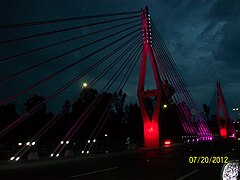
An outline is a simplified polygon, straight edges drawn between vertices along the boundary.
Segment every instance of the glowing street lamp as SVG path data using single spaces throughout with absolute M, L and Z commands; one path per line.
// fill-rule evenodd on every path
M 82 89 L 87 88 L 88 85 L 85 81 L 82 85 Z
M 238 118 L 238 114 L 239 108 L 237 107 L 235 108 L 233 108 L 234 113 L 235 111 L 235 117 L 237 121 Z
M 167 104 L 164 104 L 163 107 L 165 109 L 168 107 Z

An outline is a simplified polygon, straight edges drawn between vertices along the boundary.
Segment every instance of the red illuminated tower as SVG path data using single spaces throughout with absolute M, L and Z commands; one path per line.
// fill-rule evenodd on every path
M 143 49 L 141 63 L 140 67 L 140 71 L 138 87 L 138 99 L 141 110 L 143 120 L 144 128 L 144 140 L 145 148 L 152 148 L 159 147 L 159 116 L 160 112 L 161 92 L 161 88 L 160 79 L 157 68 L 155 62 L 154 55 L 152 47 L 151 28 L 150 21 L 150 16 L 148 13 L 148 8 L 146 7 L 145 9 L 141 11 L 142 21 L 142 25 L 143 45 Z M 148 59 L 149 59 L 153 72 L 154 78 L 156 85 L 156 89 L 146 90 L 144 89 L 146 73 L 146 64 Z M 154 97 L 155 99 L 155 105 L 151 116 L 149 116 L 147 107 L 145 105 L 145 99 L 150 97 Z
M 218 101 L 217 110 L 217 114 L 216 118 L 217 118 L 220 130 L 220 136 L 224 138 L 227 138 L 229 134 L 228 133 L 231 135 L 235 134 L 235 130 L 231 119 L 226 107 L 223 95 L 220 84 L 220 82 L 217 82 L 217 103 Z

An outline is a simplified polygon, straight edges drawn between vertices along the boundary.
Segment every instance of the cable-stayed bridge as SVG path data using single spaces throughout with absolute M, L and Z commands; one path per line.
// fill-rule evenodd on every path
M 97 147 L 96 142 L 101 141 L 106 141 L 110 136 L 108 132 L 117 139 L 125 138 L 124 133 L 130 135 L 133 128 L 140 122 L 140 131 L 135 131 L 142 134 L 143 146 L 146 149 L 158 148 L 162 147 L 163 139 L 174 138 L 184 139 L 188 143 L 200 143 L 213 141 L 215 137 L 220 135 L 223 139 L 235 136 L 236 132 L 226 107 L 220 85 L 217 86 L 218 94 L 216 122 L 220 125 L 216 133 L 209 125 L 191 94 L 158 29 L 151 17 L 147 7 L 140 11 L 67 18 L 7 25 L 1 25 L 0 29 L 6 36 L 0 42 L 4 54 L 0 57 L 1 69 L 0 83 L 4 90 L 1 94 L 1 122 L 0 137 L 3 143 L 11 142 L 20 147 L 8 158 L 12 161 L 18 161 L 38 145 L 44 142 L 48 137 L 53 142 L 51 150 L 47 156 L 49 159 L 63 157 L 69 147 L 74 147 L 79 139 L 81 144 L 78 149 L 79 154 L 89 154 Z M 56 99 L 61 99 L 71 93 L 72 101 L 66 101 L 62 109 L 55 114 L 48 113 L 46 109 L 47 104 L 55 101 L 52 106 L 56 106 Z M 138 104 L 128 106 L 128 117 L 124 112 L 124 105 L 127 95 L 127 91 L 138 97 Z M 25 104 L 25 110 L 20 114 L 14 114 L 14 103 L 21 101 L 22 97 L 28 96 L 34 94 Z M 121 125 L 129 124 L 127 133 L 122 131 Z M 81 93 L 73 89 L 82 84 Z M 12 52 L 4 52 L 4 47 L 11 47 Z M 46 97 L 39 96 L 38 91 L 44 92 Z M 127 145 L 131 141 L 128 136 Z M 108 142 L 102 146 L 109 146 Z M 117 119 L 121 124 L 116 124 Z M 134 85 L 136 89 L 130 89 Z M 76 92 L 73 96 L 72 92 Z

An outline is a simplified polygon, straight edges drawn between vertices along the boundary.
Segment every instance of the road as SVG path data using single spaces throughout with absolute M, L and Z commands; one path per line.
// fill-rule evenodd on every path
M 211 156 L 227 157 L 229 159 L 240 159 L 240 141 L 216 141 L 215 142 L 211 142 L 188 145 L 183 145 L 157 149 L 153 150 L 140 150 L 125 152 L 105 154 L 89 155 L 71 158 L 29 162 L 23 161 L 15 162 L 1 163 L 0 170 L 0 180 L 22 179 L 47 180 L 49 179 L 54 180 L 69 179 L 73 180 L 82 179 L 124 179 L 158 179 L 165 180 L 178 179 L 176 180 L 189 179 L 199 180 L 206 179 L 220 179 L 220 175 L 223 164 L 221 163 L 200 163 L 203 159 L 197 157 L 205 157 L 211 158 Z M 189 158 L 193 156 L 197 158 L 195 163 L 189 163 Z

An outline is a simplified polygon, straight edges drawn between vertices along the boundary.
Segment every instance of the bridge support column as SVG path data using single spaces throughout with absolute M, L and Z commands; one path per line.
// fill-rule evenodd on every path
M 140 72 L 138 86 L 138 100 L 142 115 L 144 127 L 144 138 L 145 148 L 156 148 L 160 146 L 159 136 L 159 117 L 160 113 L 161 95 L 161 90 L 160 79 L 158 71 L 156 64 L 154 55 L 152 47 L 152 43 L 150 23 L 150 17 L 148 13 L 148 9 L 147 7 L 141 12 L 142 18 L 142 23 L 143 45 L 143 49 L 141 63 L 140 68 Z M 146 73 L 146 63 L 148 58 L 147 58 L 149 55 L 149 58 L 155 81 L 156 85 L 156 89 L 149 90 L 145 90 L 144 88 Z M 149 110 L 149 106 L 148 108 L 145 100 L 149 98 L 153 98 L 155 103 L 153 110 Z M 151 115 L 150 116 L 149 111 L 151 111 Z
M 224 138 L 227 138 L 230 134 L 230 136 L 236 133 L 235 130 L 234 125 L 233 127 L 232 121 L 225 105 L 223 94 L 221 89 L 220 82 L 217 82 L 217 98 L 218 102 L 217 109 L 217 115 L 216 117 L 218 121 L 220 132 L 220 136 Z M 221 111 L 222 113 L 224 115 L 221 115 Z

